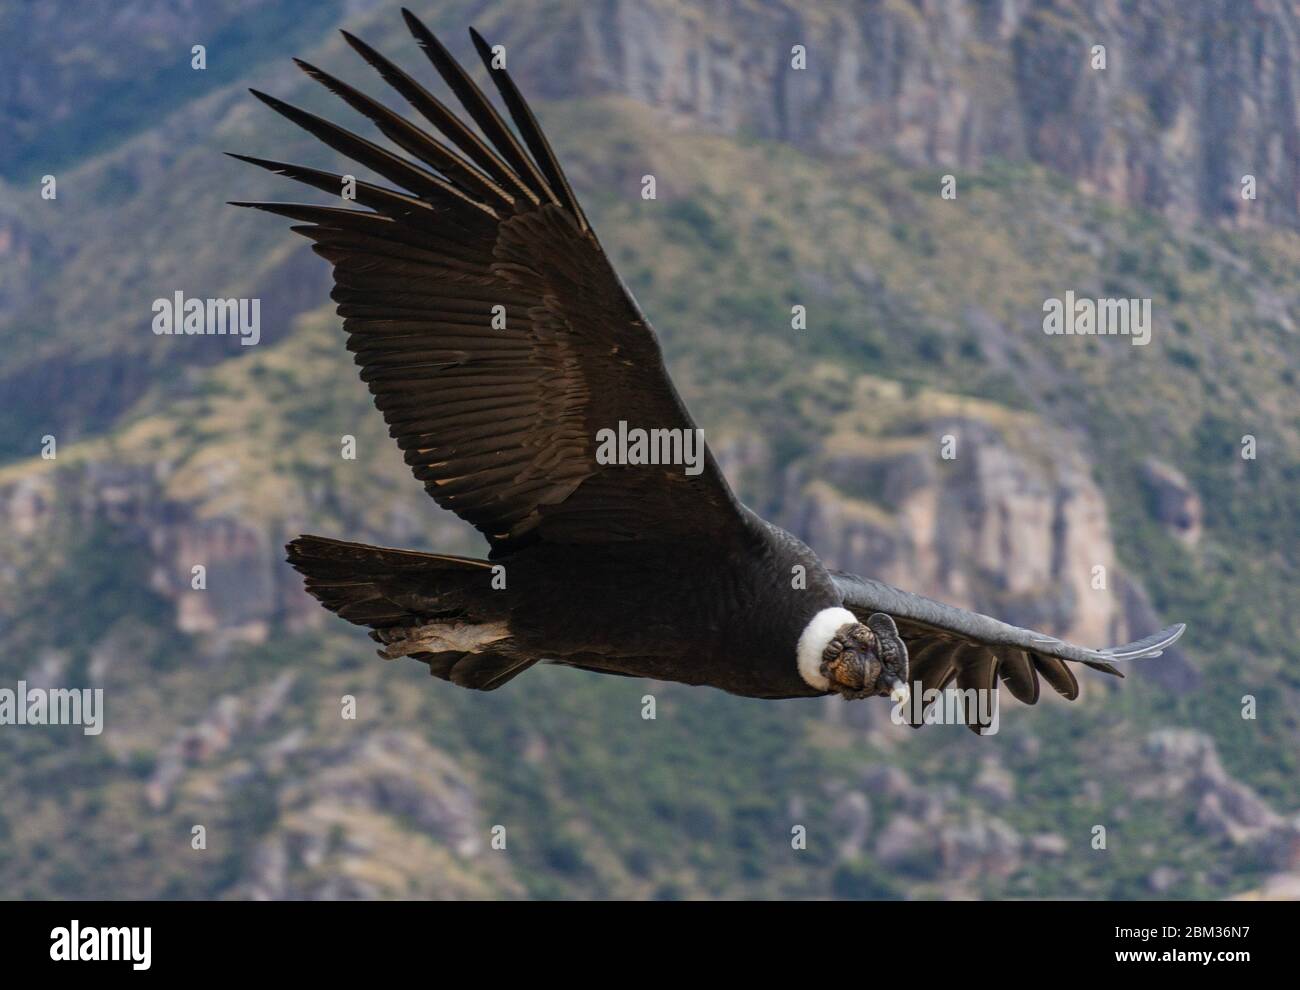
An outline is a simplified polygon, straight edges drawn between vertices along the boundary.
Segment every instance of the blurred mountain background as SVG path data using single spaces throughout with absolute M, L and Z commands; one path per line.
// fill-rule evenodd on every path
M 752 702 L 711 691 L 540 667 L 492 695 L 431 680 L 420 663 L 379 661 L 369 640 L 310 601 L 282 558 L 285 539 L 306 531 L 395 546 L 479 553 L 483 544 L 412 481 L 343 348 L 325 264 L 278 221 L 224 206 L 226 199 L 303 199 L 297 188 L 219 155 L 225 149 L 338 169 L 339 161 L 247 95 L 250 84 L 371 134 L 366 124 L 290 64 L 297 54 L 401 106 L 332 29 L 346 26 L 431 84 L 434 76 L 391 5 L 367 0 L 132 0 L 96 5 L 2 1 L 0 16 L 0 685 L 103 687 L 106 730 L 0 726 L 0 895 L 17 898 L 954 897 L 1094 898 L 1300 896 L 1300 595 L 1300 439 L 1296 379 L 1300 356 L 1300 6 L 1290 0 L 876 0 L 808 5 L 782 0 L 412 3 L 469 65 L 468 24 L 502 44 L 614 261 L 660 332 L 671 371 L 743 501 L 801 536 L 834 565 L 1095 646 L 1126 640 L 1176 620 L 1190 624 L 1181 646 L 1117 683 L 1082 670 L 1083 699 L 1022 708 L 1005 696 L 1000 734 L 980 740 L 960 726 L 894 727 L 886 703 Z M 151 302 L 174 294 L 260 297 L 263 341 L 153 335 Z M 1152 298 L 1153 341 L 1044 335 L 1042 301 L 1065 294 Z M 791 306 L 807 306 L 808 330 L 791 330 Z M 207 590 L 190 589 L 193 565 L 207 567 Z M 942 436 L 957 437 L 957 459 L 939 458 Z M 356 436 L 357 460 L 340 457 L 341 436 Z M 658 199 L 641 199 L 642 176 L 656 176 Z M 56 176 L 57 200 L 41 199 L 42 176 Z M 194 44 L 206 45 L 206 70 L 190 68 Z M 339 716 L 344 694 L 357 698 L 357 719 Z

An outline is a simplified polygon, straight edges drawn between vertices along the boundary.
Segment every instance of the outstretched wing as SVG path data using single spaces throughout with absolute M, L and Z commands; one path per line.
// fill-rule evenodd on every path
M 1156 657 L 1180 638 L 1186 626 L 1180 623 L 1133 643 L 1098 650 L 1085 648 L 974 612 L 960 609 L 871 580 L 839 572 L 831 572 L 848 608 L 863 620 L 876 611 L 892 616 L 906 645 L 910 661 L 909 678 L 913 694 L 943 689 L 955 680 L 958 688 L 994 692 L 1000 679 L 1015 698 L 1029 705 L 1038 702 L 1040 677 L 1070 701 L 1078 696 L 1078 683 L 1067 662 L 1078 663 L 1122 678 L 1114 662 Z M 978 713 L 967 706 L 966 723 L 978 732 Z M 908 708 L 912 726 L 919 725 L 920 704 Z
M 539 126 L 504 69 L 492 69 L 490 48 L 473 30 L 472 38 L 523 139 L 522 145 L 477 85 L 426 27 L 404 10 L 409 29 L 484 137 L 480 136 L 410 75 L 346 31 L 346 41 L 446 140 L 447 144 L 328 73 L 298 60 L 304 71 L 374 123 L 405 157 L 262 92 L 254 96 L 388 183 L 355 182 L 356 209 L 298 204 L 241 203 L 301 222 L 291 229 L 314 241 L 314 250 L 334 264 L 334 298 L 362 375 L 414 473 L 438 504 L 459 514 L 487 536 L 496 554 L 538 539 L 562 543 L 720 537 L 743 526 L 744 515 L 667 374 L 655 334 L 607 259 Z M 235 154 L 235 157 L 336 195 L 346 189 L 342 175 Z M 647 431 L 642 463 L 607 463 L 621 425 L 634 448 L 638 430 Z

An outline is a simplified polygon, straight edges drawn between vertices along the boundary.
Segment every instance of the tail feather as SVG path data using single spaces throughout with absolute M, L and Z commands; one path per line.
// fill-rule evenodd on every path
M 486 560 L 385 548 L 309 535 L 296 538 L 286 546 L 288 562 L 305 577 L 306 590 L 330 610 L 352 623 L 378 629 L 411 624 L 411 620 L 462 617 L 475 585 L 466 577 L 492 567 Z
M 371 637 L 386 648 L 379 652 L 385 659 L 408 655 L 426 663 L 433 675 L 476 690 L 494 690 L 538 661 L 511 652 L 503 600 L 490 593 L 491 562 L 472 558 L 379 547 L 309 535 L 296 538 L 286 546 L 288 562 L 305 577 L 305 590 L 342 619 L 371 629 Z M 466 630 L 490 629 L 492 635 L 465 641 Z M 477 647 L 491 643 L 491 650 L 481 651 Z M 462 649 L 434 649 L 448 644 Z

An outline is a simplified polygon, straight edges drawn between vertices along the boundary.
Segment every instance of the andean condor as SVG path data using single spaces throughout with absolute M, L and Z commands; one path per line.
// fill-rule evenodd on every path
M 313 536 L 295 538 L 286 549 L 311 594 L 343 618 L 371 629 L 384 657 L 414 657 L 440 678 L 477 690 L 494 690 L 540 662 L 711 687 L 754 698 L 909 696 L 928 701 L 955 679 L 958 688 L 995 693 L 1000 679 L 1021 702 L 1037 701 L 1040 676 L 1068 699 L 1079 691 L 1068 661 L 1119 675 L 1112 662 L 1157 655 L 1184 631 L 1181 624 L 1126 646 L 1092 650 L 828 568 L 803 542 L 739 504 L 706 446 L 695 465 L 609 462 L 599 448 L 615 429 L 668 430 L 656 436 L 703 440 L 666 371 L 654 332 L 603 250 L 536 119 L 477 31 L 470 35 L 518 130 L 518 138 L 469 75 L 415 16 L 403 10 L 409 30 L 476 126 L 477 132 L 404 70 L 346 31 L 345 41 L 442 136 L 442 141 L 332 75 L 299 60 L 300 68 L 374 123 L 408 158 L 258 91 L 255 97 L 390 184 L 355 181 L 355 208 L 296 204 L 238 203 L 288 217 L 334 267 L 334 298 L 361 374 L 414 473 L 435 501 L 475 525 L 491 544 L 488 560 L 370 546 Z M 246 161 L 333 194 L 343 191 L 344 177 L 316 169 L 236 155 Z M 908 721 L 921 722 L 919 703 L 906 706 Z

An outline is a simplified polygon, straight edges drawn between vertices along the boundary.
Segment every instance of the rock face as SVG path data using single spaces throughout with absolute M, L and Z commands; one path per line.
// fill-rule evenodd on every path
M 838 798 L 833 821 L 842 842 L 838 851 L 842 860 L 865 856 L 894 875 L 927 885 L 930 896 L 969 897 L 976 883 L 1012 876 L 1023 870 L 1065 861 L 1080 865 L 1094 856 L 1088 831 L 1064 820 L 1061 831 L 1022 832 L 1001 817 L 1014 812 L 1016 779 L 994 753 L 984 753 L 970 768 L 969 782 L 936 786 L 932 780 L 910 778 L 896 766 L 873 767 L 859 778 L 859 788 Z M 1196 839 L 1221 862 L 1273 876 L 1259 896 L 1283 896 L 1277 891 L 1292 889 L 1300 864 L 1300 820 L 1283 814 L 1225 768 L 1213 738 L 1196 730 L 1168 728 L 1147 733 L 1144 746 L 1117 737 L 1099 759 L 1123 770 L 1122 797 L 1108 805 L 1107 814 L 1116 822 L 1130 822 L 1138 802 L 1156 805 L 1170 820 L 1193 819 Z M 1146 877 L 1147 890 L 1166 895 L 1184 882 L 1189 866 L 1158 863 Z M 1096 805 L 1104 799 L 1097 781 L 1082 781 L 1076 795 L 1081 802 Z M 849 813 L 850 808 L 871 808 L 878 801 L 869 832 L 854 831 L 864 818 Z M 1156 855 L 1153 845 L 1144 854 Z
M 295 630 L 321 623 L 325 613 L 303 592 L 300 579 L 283 562 L 284 530 L 231 517 L 197 518 L 193 506 L 167 497 L 161 484 L 166 465 L 92 462 L 23 476 L 0 486 L 0 521 L 5 527 L 5 559 L 19 562 L 28 554 L 40 556 L 64 519 L 72 518 L 89 532 L 101 526 L 110 528 L 121 542 L 136 549 L 149 560 L 149 587 L 174 605 L 174 627 L 182 633 L 201 634 L 212 644 L 264 641 L 276 622 Z M 0 606 L 21 586 L 21 570 L 0 565 Z M 203 566 L 203 588 L 196 587 L 194 569 Z
M 1151 776 L 1147 791 L 1163 800 L 1187 796 L 1196 801 L 1196 824 L 1208 834 L 1237 846 L 1257 845 L 1270 865 L 1290 870 L 1300 863 L 1300 823 L 1289 822 L 1248 786 L 1229 775 L 1223 766 L 1213 739 L 1195 730 L 1165 729 L 1151 733 L 1147 740 L 1147 750 L 1160 772 Z
M 833 810 L 832 817 L 833 824 L 839 843 L 838 854 L 841 859 L 849 859 L 862 853 L 870 833 L 872 820 L 870 800 L 861 791 L 850 791 L 840 797 Z
M 510 63 L 529 89 L 557 97 L 615 90 L 727 133 L 746 132 L 820 149 L 881 148 L 928 166 L 971 168 L 996 158 L 1030 159 L 1077 179 L 1085 188 L 1154 209 L 1214 218 L 1262 219 L 1294 227 L 1300 224 L 1300 121 L 1293 110 L 1300 90 L 1300 12 L 1287 0 L 1258 0 L 1247 8 L 1231 0 L 1160 0 L 1139 5 L 1097 4 L 1071 0 L 895 0 L 809 5 L 786 1 L 758 4 L 730 0 L 705 6 L 666 1 L 607 0 L 582 5 L 565 31 L 539 32 L 507 23 L 500 32 L 521 56 Z M 1259 199 L 1242 199 L 1242 179 L 1254 175 Z M 806 69 L 791 68 L 795 45 L 804 46 Z M 1095 45 L 1105 46 L 1105 68 L 1093 68 Z M 536 40 L 539 34 L 565 40 L 562 45 Z
M 514 892 L 503 858 L 487 852 L 488 826 L 483 822 L 471 780 L 454 760 L 409 731 L 383 731 L 312 758 L 319 764 L 311 774 L 295 775 L 294 781 L 277 793 L 280 825 L 255 853 L 250 873 L 241 884 L 240 895 L 258 899 L 366 899 L 409 896 L 458 898 L 482 896 L 491 889 Z
M 1190 547 L 1198 543 L 1202 532 L 1203 510 L 1200 497 L 1183 474 L 1172 466 L 1151 458 L 1143 464 L 1142 479 L 1151 501 L 1151 508 L 1157 520 L 1177 539 Z
M 1070 441 L 1034 420 L 988 404 L 929 394 L 909 398 L 891 383 L 862 379 L 854 409 L 841 418 L 819 452 L 786 470 L 776 517 L 838 568 L 875 577 L 912 591 L 1086 643 L 1110 643 L 1130 632 L 1114 569 L 1114 553 L 1103 496 L 1089 476 L 1086 463 Z
M 184 633 L 224 635 L 244 641 L 265 641 L 270 621 L 276 613 L 274 570 L 276 562 L 269 544 L 269 533 L 229 519 L 217 519 L 177 525 L 157 532 L 153 540 L 159 565 L 154 570 L 153 587 L 177 603 L 176 625 Z M 204 567 L 203 588 L 194 588 L 193 567 Z
M 40 231 L 33 231 L 17 216 L 7 204 L 17 198 L 8 185 L 0 181 L 0 194 L 6 202 L 6 207 L 0 210 L 0 313 L 5 313 L 16 307 L 31 294 L 33 280 L 30 275 L 34 257 L 37 253 L 36 242 Z
M 150 808 L 156 811 L 165 807 L 171 799 L 175 787 L 183 777 L 187 767 L 204 764 L 218 757 L 228 749 L 240 727 L 241 703 L 237 696 L 226 695 L 219 698 L 207 716 L 195 725 L 182 728 L 170 743 L 161 750 L 152 775 L 145 788 L 145 796 Z
M 919 879 L 939 879 L 948 893 L 958 896 L 964 883 L 984 878 L 1005 878 L 1020 868 L 1027 847 L 1032 854 L 1059 855 L 1060 836 L 1036 836 L 1029 845 L 1011 825 L 979 808 L 963 812 L 956 805 L 957 793 L 950 787 L 933 788 L 925 784 L 914 785 L 879 774 L 864 780 L 864 784 L 883 788 L 881 793 L 901 797 L 898 809 L 875 835 L 871 850 L 877 862 L 893 871 Z M 996 794 L 990 803 L 1002 803 Z
M 1154 0 L 1136 5 L 1077 0 L 839 0 L 809 6 L 796 0 L 689 2 L 678 0 L 571 0 L 548 5 L 508 4 L 505 16 L 481 25 L 508 49 L 510 67 L 528 92 L 554 97 L 613 92 L 629 95 L 726 133 L 744 132 L 819 149 L 881 148 L 927 166 L 974 168 L 991 159 L 1031 159 L 1079 180 L 1085 187 L 1151 208 L 1218 218 L 1261 219 L 1294 227 L 1300 224 L 1300 121 L 1293 112 L 1300 89 L 1300 14 L 1291 0 Z M 175 38 L 200 40 L 241 21 L 295 31 L 316 18 L 309 3 L 267 5 L 251 0 L 220 0 L 203 6 L 130 0 L 74 25 L 47 11 L 24 14 L 24 49 L 0 87 L 0 126 L 17 137 L 0 155 L 0 174 L 16 170 L 41 129 L 67 128 L 88 110 L 79 95 L 94 86 L 129 84 L 146 63 L 156 71 L 189 58 Z M 451 37 L 461 37 L 464 15 L 452 13 L 433 22 Z M 1243 199 L 1242 178 L 1254 175 L 1258 199 Z M 64 55 L 67 47 L 100 51 L 96 60 Z M 795 46 L 801 46 L 806 68 L 792 68 Z M 1097 45 L 1105 47 L 1105 68 L 1095 67 Z M 350 16 L 375 4 L 349 3 Z
M 991 817 L 977 817 L 964 824 L 944 828 L 939 834 L 939 852 L 946 876 L 970 879 L 984 876 L 1007 877 L 1021 865 L 1020 855 L 1022 840 L 1018 833 L 1004 821 Z

